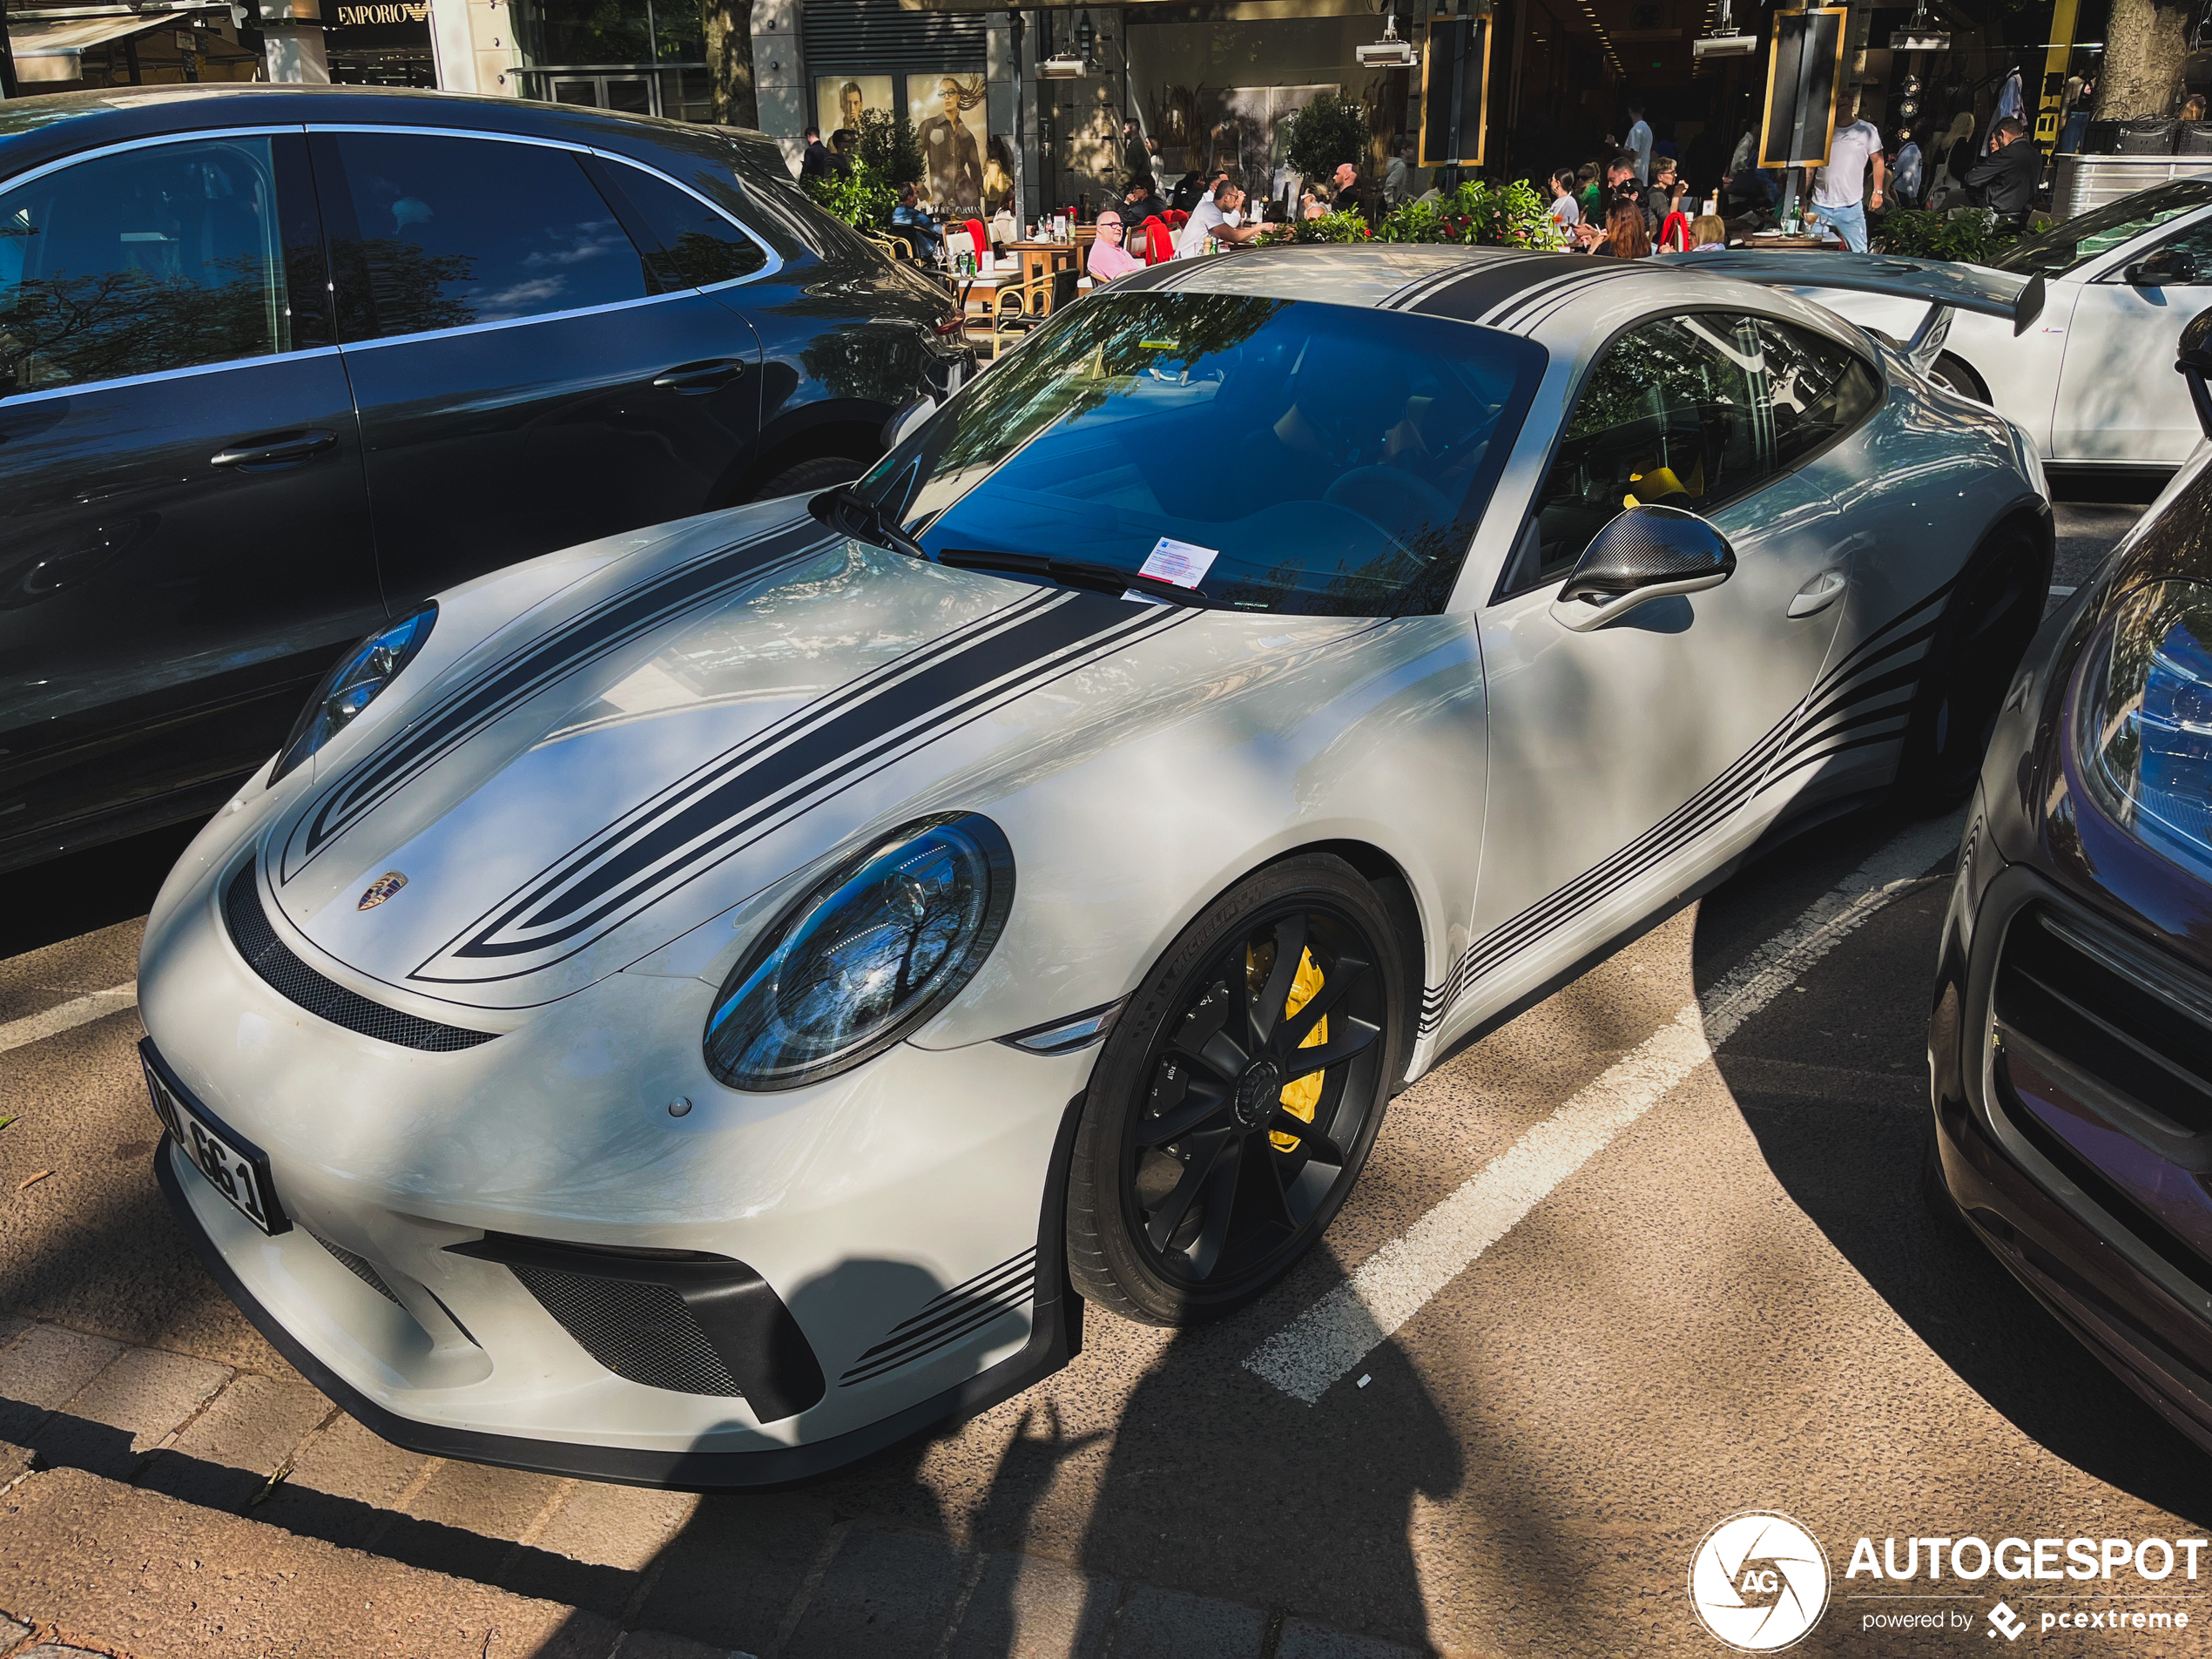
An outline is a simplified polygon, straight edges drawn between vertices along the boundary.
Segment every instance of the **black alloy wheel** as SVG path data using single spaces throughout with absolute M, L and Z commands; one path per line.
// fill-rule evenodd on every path
M 1945 352 L 1925 371 L 1929 379 L 1961 396 L 1986 404 L 1993 402 L 1986 386 L 1973 369 L 1955 355 Z
M 2048 593 L 2050 563 L 2036 537 L 2016 523 L 1997 529 L 1977 552 L 1959 577 L 1931 642 L 1912 707 L 1894 792 L 1900 803 L 1912 810 L 1941 811 L 1967 799 L 1978 778 L 1989 739 L 2017 670 L 2040 624 Z
M 1222 1316 L 1277 1283 L 1318 1238 L 1350 1192 L 1378 1130 L 1392 1082 L 1404 1065 L 1403 967 L 1387 917 L 1372 888 L 1342 860 L 1313 854 L 1269 867 L 1231 890 L 1195 921 L 1133 998 L 1096 1066 L 1071 1170 L 1069 1226 L 1070 1277 L 1084 1297 L 1140 1322 L 1179 1325 Z

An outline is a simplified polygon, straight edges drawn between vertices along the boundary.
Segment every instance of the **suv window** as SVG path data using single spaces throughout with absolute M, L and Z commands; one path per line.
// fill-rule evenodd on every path
M 643 298 L 650 289 L 640 254 L 572 152 L 538 145 L 438 135 L 344 132 L 334 136 L 353 222 L 339 218 L 332 239 L 337 268 L 368 300 L 367 314 L 349 304 L 349 337 L 385 337 L 563 312 Z
M 661 246 L 647 257 L 664 285 L 674 287 L 707 287 L 751 275 L 765 266 L 767 256 L 759 245 L 738 226 L 687 192 L 638 166 L 623 165 L 611 167 L 608 175 L 614 187 L 636 210 L 639 219 Z
M 1516 570 L 1512 590 L 1565 577 L 1598 530 L 1628 505 L 1658 502 L 1702 513 L 1744 490 L 1771 469 L 1757 372 L 1761 345 L 1750 319 L 1716 313 L 1657 318 L 1615 339 L 1590 369 L 1537 499 L 1534 566 Z
M 258 357 L 324 342 L 316 316 L 304 316 L 295 340 L 277 197 L 275 140 L 267 136 L 165 144 L 88 159 L 0 193 L 0 391 L 29 391 Z
M 1864 419 L 1882 400 L 1882 383 L 1865 361 L 1839 345 L 1789 324 L 1762 318 L 1755 324 L 1763 349 L 1762 401 L 1770 420 L 1772 452 L 1777 468 L 1791 467 Z

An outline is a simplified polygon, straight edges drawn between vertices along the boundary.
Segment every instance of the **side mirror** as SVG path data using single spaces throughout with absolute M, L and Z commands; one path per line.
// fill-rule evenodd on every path
M 2184 375 L 2200 427 L 2207 438 L 2212 440 L 2212 389 L 2208 389 L 2208 379 L 2212 377 L 2212 308 L 2199 313 L 2183 329 L 2179 342 L 2175 368 Z
M 882 430 L 881 439 L 886 453 L 895 448 L 921 425 L 936 410 L 937 403 L 934 397 L 924 395 L 902 408 L 886 423 Z
M 1550 608 L 1554 617 L 1571 631 L 1589 631 L 1612 622 L 1651 599 L 1714 588 L 1735 572 L 1737 561 L 1727 539 L 1710 523 L 1693 513 L 1660 505 L 1640 504 L 1627 509 L 1605 525 L 1592 540 Z

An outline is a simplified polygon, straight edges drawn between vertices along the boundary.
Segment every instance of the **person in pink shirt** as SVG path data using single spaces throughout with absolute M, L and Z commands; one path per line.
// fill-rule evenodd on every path
M 1119 214 L 1109 209 L 1097 214 L 1095 236 L 1088 259 L 1088 271 L 1094 281 L 1102 285 L 1121 275 L 1143 268 L 1143 261 L 1131 255 L 1123 246 L 1124 232 Z

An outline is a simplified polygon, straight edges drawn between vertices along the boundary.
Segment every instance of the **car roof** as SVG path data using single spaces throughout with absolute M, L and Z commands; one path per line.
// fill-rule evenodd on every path
M 1833 333 L 1838 322 L 1819 308 L 1759 282 L 1737 280 L 1686 258 L 1620 260 L 1585 255 L 1481 246 L 1371 244 L 1259 247 L 1213 257 L 1172 260 L 1118 279 L 1116 291 L 1149 289 L 1307 300 L 1432 314 L 1531 335 L 1563 309 L 1588 298 L 1664 307 L 1743 307 L 1812 320 Z
M 60 157 L 149 137 L 241 126 L 361 123 L 413 126 L 476 128 L 632 152 L 675 149 L 695 152 L 723 149 L 732 141 L 766 144 L 758 134 L 618 112 L 515 98 L 413 89 L 239 83 L 91 90 L 0 101 L 0 179 Z

